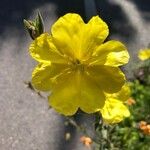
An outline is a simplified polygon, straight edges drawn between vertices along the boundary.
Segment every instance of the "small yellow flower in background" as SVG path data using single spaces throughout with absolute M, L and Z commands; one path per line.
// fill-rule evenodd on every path
M 130 113 L 128 109 L 124 104 L 123 102 L 129 98 L 130 94 L 130 90 L 128 85 L 126 83 L 119 92 L 114 94 L 107 94 L 106 92 L 107 101 L 106 99 L 104 107 L 100 110 L 100 111 L 102 115 L 102 117 L 105 123 L 110 124 L 118 123 L 122 121 L 125 117 L 129 117 L 130 115 Z M 124 93 L 123 99 L 121 99 L 121 95 Z
M 143 49 L 139 51 L 138 55 L 139 59 L 143 60 L 150 59 L 150 49 Z
M 86 147 L 90 148 L 92 143 L 93 142 L 91 138 L 86 136 L 82 136 L 80 139 L 80 140 Z
M 87 24 L 83 22 L 82 18 L 77 14 L 69 13 L 58 19 L 53 25 L 51 30 L 51 34 L 45 33 L 40 36 L 34 40 L 30 46 L 29 50 L 32 57 L 39 62 L 38 66 L 35 69 L 32 74 L 32 83 L 35 88 L 42 91 L 51 91 L 51 95 L 49 97 L 49 105 L 51 106 L 58 112 L 65 115 L 71 115 L 75 114 L 78 108 L 87 113 L 93 113 L 100 110 L 104 105 L 106 99 L 105 92 L 109 93 L 113 93 L 119 91 L 125 82 L 125 77 L 121 70 L 120 70 L 118 66 L 128 63 L 129 56 L 125 46 L 121 42 L 117 41 L 110 41 L 103 43 L 108 35 L 109 31 L 106 23 L 102 19 L 97 16 L 93 17 Z

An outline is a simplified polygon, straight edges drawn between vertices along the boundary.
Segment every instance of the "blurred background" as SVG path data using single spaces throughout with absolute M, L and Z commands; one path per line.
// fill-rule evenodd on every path
M 23 19 L 34 19 L 39 9 L 44 20 L 46 31 L 50 31 L 51 25 L 61 16 L 69 12 L 72 12 L 80 14 L 86 23 L 94 15 L 99 15 L 108 24 L 110 31 L 110 35 L 107 39 L 113 39 L 122 41 L 128 48 L 131 58 L 129 64 L 125 66 L 124 70 L 128 78 L 132 78 L 132 70 L 137 62 L 137 52 L 142 48 L 147 48 L 150 42 L 150 0 L 29 0 L 24 1 L 18 0 L 1 0 L 0 5 L 0 150 L 82 150 L 86 149 L 79 140 L 80 134 L 72 127 L 66 127 L 64 123 L 64 118 L 56 113 L 53 109 L 48 109 L 48 105 L 46 100 L 41 98 L 34 92 L 27 88 L 24 82 L 31 80 L 31 76 L 32 70 L 37 63 L 31 59 L 28 52 L 29 43 L 32 41 L 23 26 Z M 93 133 L 92 124 L 92 117 L 83 115 L 81 118 L 77 118 L 78 122 L 82 122 L 88 127 L 89 132 Z M 65 140 L 65 132 L 71 132 L 71 139 L 68 141 Z

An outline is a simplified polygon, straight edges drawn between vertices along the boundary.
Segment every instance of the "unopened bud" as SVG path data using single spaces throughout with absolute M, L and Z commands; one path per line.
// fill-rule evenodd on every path
M 42 17 L 40 13 L 41 12 L 38 12 L 37 17 L 36 16 L 35 21 L 27 20 L 24 19 L 23 21 L 24 25 L 28 32 L 30 36 L 33 40 L 39 36 L 44 32 L 44 25 Z

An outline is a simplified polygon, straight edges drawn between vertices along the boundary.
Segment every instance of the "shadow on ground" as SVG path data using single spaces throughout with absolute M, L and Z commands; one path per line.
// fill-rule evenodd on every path
M 0 11 L 0 33 L 5 32 L 5 29 L 13 27 L 20 28 L 20 32 L 22 29 L 22 22 L 24 18 L 29 18 L 31 14 L 34 9 L 40 7 L 45 4 L 50 3 L 54 4 L 57 8 L 56 12 L 58 16 L 61 16 L 68 12 L 76 12 L 80 14 L 84 17 L 84 12 L 83 1 L 77 0 L 69 1 L 71 0 L 34 0 L 28 1 L 30 0 L 25 1 L 15 0 L 1 0 Z
M 19 28 L 21 32 L 22 30 L 22 26 L 23 26 L 22 22 L 24 18 L 29 18 L 33 10 L 47 3 L 51 3 L 55 5 L 56 5 L 56 13 L 58 17 L 63 15 L 69 12 L 73 12 L 78 13 L 85 19 L 84 2 L 84 0 L 71 0 L 73 1 L 67 0 L 33 0 L 29 1 L 12 0 L 14 1 L 8 0 L 3 0 L 1 1 L 0 10 L 0 20 L 1 18 L 0 25 L 0 33 L 5 32 L 5 29 L 14 27 Z M 104 1 L 95 0 L 97 10 L 97 14 L 99 14 L 108 24 L 110 28 L 112 33 L 118 33 L 122 36 L 127 39 L 134 38 L 134 34 L 135 30 L 127 20 L 120 6 L 112 3 L 112 2 L 106 0 Z M 148 10 L 148 6 L 146 4 L 147 8 L 146 10 Z M 139 4 L 138 6 L 144 6 Z M 146 7 L 142 7 L 143 10 L 144 9 Z
M 133 2 L 134 2 L 141 13 L 144 19 L 148 21 L 150 21 L 150 14 L 149 16 L 150 10 L 150 1 L 148 0 L 133 0 Z
M 123 41 L 129 42 L 130 41 L 135 37 L 136 33 L 136 31 L 132 25 L 128 20 L 125 14 L 120 6 L 116 4 L 106 0 L 107 1 L 102 1 L 96 0 L 97 11 L 100 16 L 102 16 L 107 23 L 110 29 L 110 35 L 115 34 L 116 34 L 120 37 L 122 37 Z

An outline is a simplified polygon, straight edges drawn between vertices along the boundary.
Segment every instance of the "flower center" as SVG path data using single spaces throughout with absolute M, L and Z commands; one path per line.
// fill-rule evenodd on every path
M 76 59 L 73 61 L 72 62 L 71 68 L 74 70 L 78 70 L 82 72 L 86 69 L 85 68 L 86 65 L 82 63 L 79 59 Z
M 75 62 L 76 65 L 81 65 L 81 63 L 79 59 L 76 59 Z

